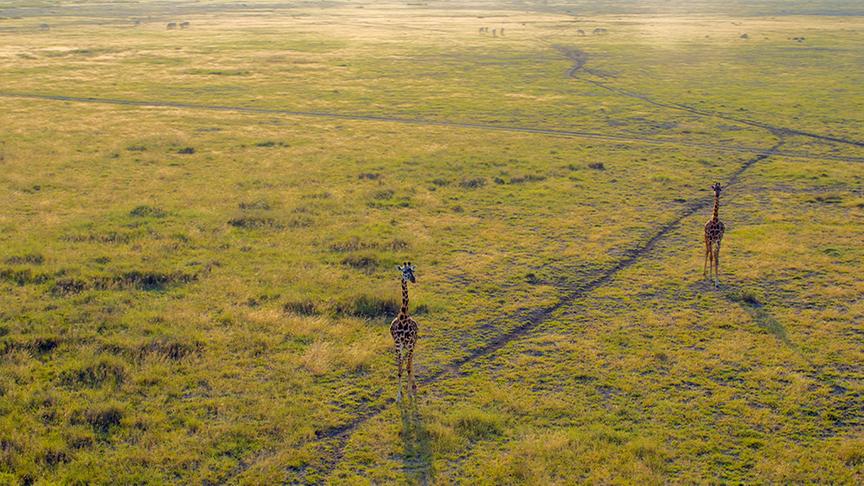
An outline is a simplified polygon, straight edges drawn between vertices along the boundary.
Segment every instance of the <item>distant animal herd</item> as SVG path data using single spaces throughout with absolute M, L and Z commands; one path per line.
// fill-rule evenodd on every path
M 505 31 L 504 27 L 496 28 L 492 28 L 490 32 L 490 27 L 481 27 L 477 30 L 479 34 L 490 34 L 494 37 L 504 36 Z M 595 35 L 603 35 L 608 34 L 608 30 L 604 28 L 598 28 L 593 29 L 592 34 Z M 581 29 L 577 29 L 576 33 L 580 36 L 585 36 L 586 32 Z

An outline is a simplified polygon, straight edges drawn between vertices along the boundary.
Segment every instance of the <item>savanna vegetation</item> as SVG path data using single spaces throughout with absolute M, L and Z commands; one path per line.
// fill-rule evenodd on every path
M 864 13 L 854 1 L 672 2 L 489 1 L 367 2 L 60 2 L 0 0 L 0 466 L 0 483 L 370 484 L 797 483 L 864 481 L 864 262 Z M 398 403 L 389 324 L 400 304 L 398 263 L 408 259 L 417 267 L 410 308 L 421 329 L 415 357 L 418 397 Z M 702 279 L 702 225 L 710 215 L 713 182 L 725 185 L 720 214 L 726 225 L 718 288 Z

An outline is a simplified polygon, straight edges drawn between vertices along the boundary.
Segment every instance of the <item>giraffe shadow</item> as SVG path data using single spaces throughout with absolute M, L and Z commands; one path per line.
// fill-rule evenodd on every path
M 751 319 L 755 322 L 758 327 L 773 335 L 780 341 L 789 346 L 794 346 L 787 333 L 785 328 L 782 323 L 778 320 L 765 309 L 765 305 L 757 295 L 751 290 L 732 283 L 733 284 L 723 284 L 719 290 L 725 299 L 737 305 L 750 315 Z
M 416 398 L 411 397 L 399 403 L 402 422 L 402 430 L 400 435 L 403 442 L 403 468 L 410 484 L 430 485 L 434 477 L 433 456 L 431 444 L 431 438 L 423 419 L 417 407 Z

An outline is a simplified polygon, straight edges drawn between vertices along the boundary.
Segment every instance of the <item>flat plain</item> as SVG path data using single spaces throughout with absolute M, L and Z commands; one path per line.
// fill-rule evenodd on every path
M 0 483 L 368 484 L 777 483 L 864 483 L 864 39 L 864 14 L 854 2 L 419 2 L 45 2 L 0 0 L 0 468 Z M 410 308 L 421 329 L 415 364 L 420 387 L 416 399 L 396 404 L 396 374 L 388 325 L 400 303 L 398 263 L 408 260 L 418 267 Z M 710 217 L 713 182 L 724 184 L 720 214 L 726 225 L 718 289 L 702 278 L 702 225 Z

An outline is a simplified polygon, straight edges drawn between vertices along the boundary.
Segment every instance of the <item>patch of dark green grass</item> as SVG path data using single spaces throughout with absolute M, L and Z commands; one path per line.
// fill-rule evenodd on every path
M 486 179 L 481 177 L 482 178 L 474 178 L 462 180 L 459 184 L 460 187 L 467 189 L 474 189 L 482 187 L 486 185 Z
M 395 239 L 385 242 L 376 242 L 364 241 L 356 237 L 339 242 L 331 244 L 329 247 L 331 251 L 339 253 L 352 252 L 364 250 L 373 250 L 378 249 L 392 251 L 398 251 L 407 249 L 410 245 L 407 241 L 399 239 Z
M 268 148 L 277 146 L 282 147 L 289 146 L 283 142 L 279 142 L 270 140 L 267 141 L 264 141 L 256 143 L 255 146 L 257 147 Z
M 808 202 L 816 204 L 838 204 L 842 203 L 843 199 L 840 195 L 821 195 L 815 197 L 812 199 L 808 200 Z
M 367 256 L 349 255 L 342 260 L 342 264 L 361 271 L 368 273 L 374 272 L 379 267 L 379 261 L 373 256 Z
M 137 347 L 136 354 L 139 359 L 149 356 L 156 356 L 163 359 L 173 361 L 180 361 L 188 357 L 199 355 L 204 347 L 203 343 L 196 340 L 167 337 L 159 337 Z
M 735 289 L 726 293 L 727 298 L 734 302 L 747 305 L 753 307 L 760 307 L 763 305 L 756 293 L 751 290 L 745 289 Z
M 265 228 L 274 229 L 278 229 L 283 226 L 273 218 L 256 216 L 243 216 L 230 219 L 228 222 L 229 225 L 237 228 L 248 229 L 261 229 Z
M 388 189 L 384 189 L 386 190 L 381 190 L 377 191 L 372 194 L 373 199 L 378 200 L 388 200 L 392 199 L 395 194 L 394 190 Z
M 262 199 L 257 200 L 248 202 L 240 202 L 238 206 L 242 210 L 270 210 L 271 208 L 270 203 Z
M 349 300 L 335 304 L 335 313 L 345 315 L 370 319 L 395 317 L 398 313 L 401 303 L 393 298 L 383 298 L 367 295 L 361 295 Z
M 55 281 L 51 289 L 51 293 L 58 296 L 74 295 L 82 292 L 88 288 L 88 284 L 82 280 L 74 278 L 60 278 Z
M 167 216 L 167 212 L 159 208 L 154 207 L 145 205 L 141 205 L 143 206 L 138 206 L 131 211 L 130 212 L 130 216 L 137 217 L 142 217 L 163 218 Z
M 289 301 L 283 305 L 283 310 L 288 313 L 304 316 L 313 316 L 319 314 L 318 308 L 314 302 L 310 300 L 300 300 L 298 301 Z
M 13 256 L 7 257 L 3 262 L 10 265 L 24 265 L 22 264 L 40 265 L 44 263 L 45 259 L 41 254 L 29 253 L 23 255 L 17 256 Z
M 90 425 L 94 431 L 105 434 L 109 432 L 112 428 L 120 425 L 124 415 L 124 409 L 117 404 L 110 403 L 106 404 L 99 404 L 85 410 L 81 410 L 73 412 L 70 417 L 70 421 L 73 425 L 82 424 Z
M 69 278 L 65 277 L 57 279 L 52 287 L 51 292 L 55 295 L 61 296 L 78 294 L 87 290 L 134 290 L 155 291 L 164 290 L 172 285 L 185 284 L 197 281 L 198 275 L 179 272 L 168 273 L 149 271 L 128 271 L 117 275 L 94 277 L 89 279 Z
M 29 337 L 19 336 L 14 337 L 10 336 L 6 336 L 0 343 L 0 355 L 9 353 L 13 351 L 25 351 L 31 354 L 39 356 L 49 353 L 58 347 L 61 342 L 60 337 L 46 335 Z
M 101 358 L 97 362 L 82 366 L 78 366 L 66 369 L 60 372 L 59 379 L 63 385 L 72 387 L 81 386 L 93 388 L 99 387 L 105 384 L 118 385 L 122 384 L 126 377 L 126 372 L 125 368 L 121 362 L 107 358 Z
M 503 432 L 503 424 L 499 417 L 485 411 L 472 409 L 457 411 L 451 419 L 454 428 L 458 434 L 472 441 L 484 439 L 499 435 Z
M 95 441 L 95 437 L 90 430 L 78 427 L 74 428 L 70 428 L 65 431 L 63 435 L 66 443 L 69 448 L 75 450 L 84 449 L 92 446 Z
M 130 271 L 109 278 L 96 281 L 95 288 L 100 289 L 162 290 L 168 286 L 178 284 L 187 284 L 197 280 L 197 275 L 179 272 L 169 273 L 138 271 Z
M 103 233 L 99 233 L 79 234 L 69 235 L 62 237 L 63 240 L 73 242 L 82 242 L 112 244 L 126 244 L 133 240 L 135 235 L 127 233 L 122 233 L 114 231 Z
M 314 219 L 304 216 L 296 216 L 298 217 L 293 217 L 287 220 L 284 227 L 293 229 L 300 228 L 304 228 L 311 227 L 314 223 Z
M 0 281 L 3 281 L 20 286 L 39 284 L 49 281 L 52 277 L 47 274 L 35 272 L 28 268 L 18 269 L 4 268 L 6 269 L 0 269 Z
M 520 184 L 530 182 L 536 182 L 545 180 L 546 176 L 530 174 L 523 176 L 513 177 L 509 180 L 511 184 Z

